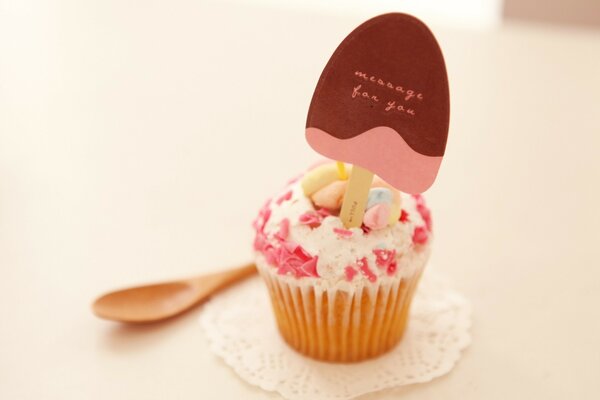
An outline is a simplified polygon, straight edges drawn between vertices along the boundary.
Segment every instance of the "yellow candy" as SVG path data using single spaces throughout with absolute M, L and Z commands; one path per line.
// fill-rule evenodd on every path
M 321 165 L 307 172 L 304 176 L 301 182 L 301 186 L 305 195 L 310 196 L 319 190 L 339 179 L 337 163 L 329 163 L 327 164 Z
M 322 188 L 316 192 L 311 196 L 312 202 L 318 207 L 325 208 L 332 211 L 339 210 L 341 207 L 346 189 L 348 181 L 337 180 Z

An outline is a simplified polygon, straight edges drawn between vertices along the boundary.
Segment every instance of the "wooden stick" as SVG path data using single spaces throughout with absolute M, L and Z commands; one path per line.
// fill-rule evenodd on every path
M 357 165 L 353 166 L 341 209 L 340 217 L 346 228 L 360 227 L 363 219 L 366 206 L 368 200 L 368 196 L 373 176 L 372 172 Z

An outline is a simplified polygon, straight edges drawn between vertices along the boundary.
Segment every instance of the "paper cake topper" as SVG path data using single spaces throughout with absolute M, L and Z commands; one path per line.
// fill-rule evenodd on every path
M 419 20 L 407 14 L 393 13 L 378 16 L 365 22 L 348 35 L 334 53 L 322 73 L 315 90 L 309 110 L 306 127 L 306 139 L 312 148 L 326 157 L 351 163 L 376 174 L 399 190 L 410 193 L 420 193 L 428 189 L 435 179 L 445 150 L 449 124 L 449 89 L 444 59 L 438 44 L 430 30 Z

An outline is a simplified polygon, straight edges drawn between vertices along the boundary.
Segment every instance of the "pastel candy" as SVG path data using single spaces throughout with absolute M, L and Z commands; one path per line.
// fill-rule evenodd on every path
M 373 179 L 371 186 L 373 188 L 379 188 L 377 187 L 387 188 L 391 191 L 392 195 L 393 203 L 400 203 L 400 195 L 399 191 L 395 189 L 390 185 L 386 182 L 377 176 L 376 175 Z
M 339 210 L 342 204 L 348 181 L 337 180 L 322 188 L 312 195 L 311 198 L 313 202 L 317 207 L 321 207 L 330 210 Z
M 394 188 L 386 182 L 377 176 L 375 176 L 372 183 L 372 188 L 380 187 L 387 188 L 391 191 L 392 195 L 392 202 L 390 210 L 389 225 L 392 226 L 397 222 L 400 217 L 401 213 L 401 201 L 400 192 Z
M 335 181 L 339 180 L 339 174 L 337 165 L 331 162 L 326 164 L 320 165 L 308 171 L 302 179 L 301 186 L 305 195 L 310 196 L 319 190 Z
M 390 212 L 390 205 L 386 203 L 380 203 L 367 210 L 365 214 L 363 219 L 363 223 L 368 227 L 374 230 L 381 229 L 385 227 L 389 224 Z
M 385 203 L 390 205 L 392 202 L 392 194 L 391 189 L 380 187 L 370 189 L 366 208 L 368 209 L 371 208 L 377 204 Z

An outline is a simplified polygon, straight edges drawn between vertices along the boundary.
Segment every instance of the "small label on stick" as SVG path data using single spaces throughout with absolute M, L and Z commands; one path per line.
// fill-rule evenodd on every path
M 352 170 L 343 202 L 340 217 L 346 228 L 360 227 L 362 223 L 367 202 L 370 188 L 373 177 L 373 172 L 355 165 Z

